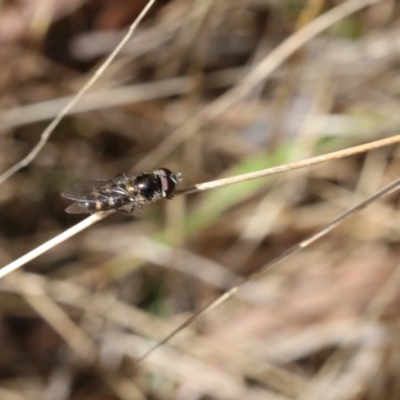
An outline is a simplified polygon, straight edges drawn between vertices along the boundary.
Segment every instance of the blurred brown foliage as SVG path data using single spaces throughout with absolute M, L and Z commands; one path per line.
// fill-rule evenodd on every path
M 135 361 L 154 342 L 162 339 L 192 313 L 271 259 L 351 206 L 399 176 L 399 149 L 387 148 L 359 156 L 267 179 L 262 179 L 147 206 L 141 216 L 117 213 L 36 259 L 21 271 L 0 281 L 0 399 L 8 399 L 301 399 L 399 399 L 400 270 L 399 259 L 400 220 L 396 194 L 356 216 L 326 237 L 247 286 L 233 298 L 178 335 L 136 368 Z M 80 180 L 109 178 L 121 172 L 138 172 L 134 165 L 163 142 L 172 130 L 229 89 L 286 38 L 340 1 L 188 0 L 159 0 L 93 91 L 63 120 L 35 160 L 3 184 L 0 193 L 0 256 L 2 266 L 68 228 L 81 219 L 63 212 L 68 202 L 59 195 L 64 188 Z M 153 168 L 164 166 L 181 172 L 187 185 L 285 163 L 398 133 L 400 124 L 399 101 L 400 9 L 397 1 L 385 1 L 347 18 L 308 44 L 249 96 L 190 137 L 165 159 L 154 159 Z M 16 0 L 0 2 L 0 170 L 4 171 L 28 153 L 69 96 L 77 92 L 119 41 L 147 2 L 143 0 Z

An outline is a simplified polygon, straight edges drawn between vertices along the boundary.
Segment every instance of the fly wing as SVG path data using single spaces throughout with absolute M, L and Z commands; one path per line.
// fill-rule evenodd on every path
M 93 181 L 88 181 L 77 183 L 71 186 L 64 190 L 61 194 L 64 197 L 72 200 L 79 201 L 85 200 L 86 201 L 95 200 L 93 196 L 94 193 L 99 193 L 97 192 L 111 181 L 103 180 L 95 180 Z
M 125 184 L 129 181 L 129 177 L 122 173 L 109 180 L 99 180 L 85 181 L 77 183 L 69 187 L 62 192 L 61 195 L 66 198 L 77 201 L 85 200 L 88 201 L 94 200 L 94 197 L 98 196 L 100 192 L 101 193 L 107 196 L 114 195 L 112 194 L 118 195 L 122 191 L 126 194 L 130 195 L 120 187 Z
M 85 203 L 74 202 L 64 210 L 70 214 L 81 214 L 97 212 L 94 210 L 89 210 L 85 205 Z M 115 210 L 121 211 L 127 213 L 131 213 L 135 207 L 137 205 L 131 202 L 115 209 Z
M 116 209 L 131 204 L 135 201 L 135 197 L 127 190 L 126 185 L 130 182 L 130 178 L 123 174 L 121 174 L 109 180 L 97 180 L 81 182 L 65 189 L 61 194 L 63 197 L 76 201 L 66 209 L 66 213 L 77 214 L 95 212 L 99 208 L 93 206 L 94 203 L 101 202 L 102 208 L 104 210 L 115 208 Z
M 77 214 L 88 213 L 92 212 L 85 207 L 83 203 L 80 203 L 76 202 L 67 207 L 65 211 L 68 213 L 73 214 Z

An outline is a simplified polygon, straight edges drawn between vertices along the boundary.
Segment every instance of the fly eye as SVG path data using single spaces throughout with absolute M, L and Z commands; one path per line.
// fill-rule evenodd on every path
M 166 197 L 168 198 L 173 192 L 175 188 L 175 183 L 169 177 L 162 175 L 161 174 L 160 179 L 161 185 L 162 197 Z
M 166 168 L 161 168 L 156 172 L 158 172 L 159 180 L 160 184 L 161 196 L 165 198 L 172 198 L 172 195 L 175 189 L 176 184 L 182 182 L 181 174 L 179 173 L 174 173 L 168 169 Z
M 169 198 L 173 192 L 175 188 L 175 183 L 171 178 L 172 172 L 166 168 L 162 168 L 158 170 L 159 181 L 160 183 L 161 196 L 165 198 Z

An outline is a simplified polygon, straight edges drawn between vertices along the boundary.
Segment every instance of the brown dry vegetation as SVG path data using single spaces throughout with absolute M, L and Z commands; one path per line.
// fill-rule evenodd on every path
M 140 363 L 135 361 L 193 313 L 294 244 L 399 176 L 400 151 L 396 146 L 300 170 L 147 205 L 141 216 L 116 213 L 65 242 L 0 281 L 0 400 L 222 399 L 368 399 L 400 399 L 400 274 L 399 263 L 400 217 L 396 193 L 361 212 L 326 236 L 241 289 L 235 296 L 206 314 Z M 400 24 L 400 7 L 397 1 L 384 1 L 352 15 L 308 43 L 246 97 L 207 122 L 162 158 L 156 151 L 178 126 L 233 87 L 279 44 L 340 1 L 194 0 L 158 0 L 134 35 L 86 99 L 82 100 L 55 130 L 48 143 L 32 163 L 3 183 L 0 192 L 0 261 L 3 266 L 83 219 L 63 212 L 68 203 L 59 193 L 74 182 L 164 166 L 182 173 L 187 185 L 275 166 L 397 134 L 400 129 Z M 0 2 L 0 173 L 8 169 L 30 151 L 51 119 L 55 117 L 69 96 L 77 92 L 121 39 L 126 29 L 146 4 L 145 0 L 56 0 L 49 2 L 18 0 Z

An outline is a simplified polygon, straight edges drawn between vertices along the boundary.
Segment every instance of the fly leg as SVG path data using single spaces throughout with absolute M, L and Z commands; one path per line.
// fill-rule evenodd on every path
M 137 205 L 139 204 L 139 213 L 141 213 L 143 208 L 143 204 L 142 203 L 138 203 L 134 201 L 132 203 L 126 204 L 122 206 L 116 207 L 113 208 L 117 210 L 117 211 L 121 211 L 130 214 L 128 213 L 132 213 Z
M 123 212 L 128 214 L 132 213 L 136 205 L 136 203 L 137 202 L 133 201 L 123 205 L 113 207 L 115 210 Z
M 116 210 L 124 212 L 130 214 L 132 213 L 136 206 L 136 202 L 132 202 L 132 204 L 129 203 L 119 207 L 115 207 Z

